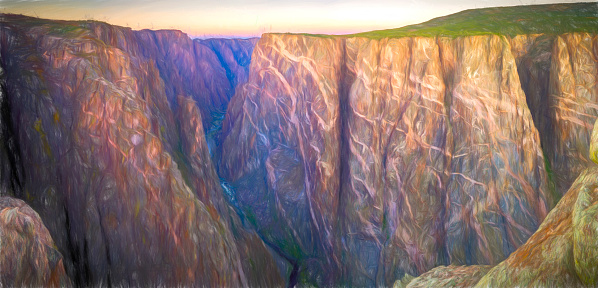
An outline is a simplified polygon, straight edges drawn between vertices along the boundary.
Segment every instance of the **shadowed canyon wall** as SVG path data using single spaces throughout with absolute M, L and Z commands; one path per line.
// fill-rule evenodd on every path
M 224 199 L 219 181 L 211 162 L 203 128 L 211 123 L 212 113 L 225 108 L 234 88 L 229 78 L 243 80 L 243 63 L 239 63 L 228 78 L 225 67 L 236 60 L 224 55 L 222 63 L 211 48 L 176 31 L 137 31 L 96 22 L 56 22 L 4 14 L 0 31 L 2 83 L 2 183 L 5 193 L 25 200 L 39 213 L 65 259 L 66 268 L 75 285 L 207 285 L 211 286 L 280 285 L 284 284 L 269 250 L 254 232 L 245 231 Z M 238 40 L 242 49 L 251 54 L 252 40 Z M 263 274 L 263 268 L 274 272 Z M 261 260 L 250 263 L 253 257 Z

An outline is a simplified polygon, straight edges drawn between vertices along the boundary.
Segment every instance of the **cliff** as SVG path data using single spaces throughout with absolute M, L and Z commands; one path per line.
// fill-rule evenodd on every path
M 594 33 L 577 32 L 560 34 L 446 36 L 385 38 L 369 34 L 344 36 L 264 34 L 254 50 L 248 81 L 231 100 L 222 129 L 222 152 L 218 166 L 219 175 L 232 185 L 239 209 L 262 236 L 297 268 L 299 281 L 322 285 L 343 284 L 360 286 L 389 285 L 406 274 L 419 275 L 439 265 L 498 264 L 527 241 L 581 171 L 588 166 L 589 129 L 598 114 L 594 106 L 598 94 L 595 83 L 598 44 Z
M 224 200 L 219 181 L 211 162 L 203 128 L 213 112 L 225 106 L 234 89 L 226 74 L 226 62 L 220 62 L 212 49 L 176 31 L 138 31 L 97 22 L 57 22 L 12 15 L 2 15 L 0 29 L 0 61 L 2 69 L 2 186 L 14 196 L 23 199 L 38 212 L 65 258 L 66 268 L 75 285 L 208 285 L 213 286 L 280 285 L 282 280 L 276 271 L 275 261 L 263 243 L 255 234 L 234 222 L 236 216 Z M 248 263 L 252 257 L 261 257 L 260 266 L 250 269 Z M 254 273 L 261 269 L 272 269 L 272 274 Z M 253 49 L 250 44 L 242 49 Z
M 487 287 L 520 287 L 524 286 L 585 287 L 592 287 L 596 285 L 598 277 L 596 246 L 596 227 L 598 227 L 596 213 L 596 195 L 598 183 L 598 158 L 596 157 L 598 141 L 598 120 L 594 126 L 589 151 L 593 162 L 590 166 L 582 171 L 569 190 L 547 216 L 538 229 L 528 240 L 505 260 L 495 266 L 438 267 L 414 279 L 407 279 L 405 287 L 418 287 L 434 285 L 444 283 L 453 285 L 462 279 L 469 279 L 466 286 Z M 395 286 L 402 284 L 398 281 Z
M 398 29 L 341 36 L 282 34 L 266 34 L 258 40 L 192 40 L 180 31 L 138 31 L 94 21 L 66 22 L 0 14 L 0 194 L 21 199 L 36 210 L 63 257 L 64 266 L 74 285 L 173 286 L 276 286 L 301 284 L 325 286 L 456 285 L 549 285 L 541 278 L 586 286 L 595 283 L 592 209 L 595 145 L 589 138 L 598 113 L 598 27 L 596 3 L 473 10 Z

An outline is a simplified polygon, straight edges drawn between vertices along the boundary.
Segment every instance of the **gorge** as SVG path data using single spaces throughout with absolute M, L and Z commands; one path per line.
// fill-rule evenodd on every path
M 399 29 L 340 36 L 270 33 L 251 39 L 192 39 L 178 30 L 135 30 L 95 21 L 56 21 L 9 14 L 0 14 L 0 221 L 2 244 L 0 267 L 11 267 L 21 241 L 36 245 L 19 259 L 40 259 L 45 265 L 21 268 L 36 278 L 2 268 L 1 282 L 8 286 L 148 286 L 270 287 L 304 285 L 327 286 L 447 286 L 451 275 L 472 275 L 466 286 L 597 285 L 596 253 L 595 172 L 598 107 L 598 7 L 595 2 L 470 10 Z

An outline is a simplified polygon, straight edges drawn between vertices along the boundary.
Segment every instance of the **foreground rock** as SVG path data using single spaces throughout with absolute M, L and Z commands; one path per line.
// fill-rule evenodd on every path
M 62 255 L 56 248 L 51 236 L 37 213 L 24 202 L 20 200 L 8 197 L 0 197 L 0 286 L 13 287 L 31 286 L 36 287 L 62 287 L 71 285 L 70 280 L 67 276 L 64 268 Z
M 448 266 L 439 266 L 423 274 L 416 278 L 409 281 L 398 281 L 392 286 L 395 288 L 420 288 L 431 287 L 472 287 L 490 270 L 492 266 L 485 265 L 465 266 L 455 266 L 452 265 Z

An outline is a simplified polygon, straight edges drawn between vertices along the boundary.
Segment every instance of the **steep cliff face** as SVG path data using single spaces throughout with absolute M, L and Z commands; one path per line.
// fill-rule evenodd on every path
M 497 264 L 525 242 L 535 231 L 572 177 L 577 177 L 580 168 L 568 170 L 564 167 L 583 167 L 589 158 L 582 148 L 588 144 L 587 124 L 595 120 L 593 104 L 596 93 L 591 70 L 596 68 L 594 47 L 578 39 L 595 39 L 589 34 L 578 33 L 558 36 L 533 35 L 512 37 L 492 36 L 381 39 L 274 34 L 264 35 L 255 48 L 248 81 L 232 100 L 224 122 L 219 174 L 233 185 L 240 207 L 259 232 L 299 269 L 299 280 L 327 284 L 331 279 L 352 285 L 391 284 L 405 274 L 418 275 L 442 264 Z M 560 42 L 578 55 L 590 55 L 577 62 L 581 72 L 560 72 L 560 67 L 571 62 L 558 55 Z M 556 92 L 557 86 L 583 82 L 572 96 L 588 100 L 565 100 L 572 108 L 550 104 L 565 101 Z M 579 121 L 564 120 L 569 112 L 586 117 Z M 557 80 L 566 76 L 572 80 Z
M 511 41 L 517 60 L 519 74 L 535 124 L 540 133 L 549 171 L 554 182 L 556 194 L 560 195 L 566 192 L 582 170 L 590 166 L 590 161 L 587 153 L 591 132 L 591 128 L 598 115 L 598 92 L 595 84 L 598 71 L 596 35 L 587 33 L 568 33 L 558 36 L 536 35 L 514 37 Z
M 593 155 L 588 167 L 582 171 L 566 194 L 546 218 L 535 234 L 522 246 L 504 261 L 492 269 L 476 285 L 482 287 L 493 286 L 545 286 L 549 285 L 575 287 L 595 286 L 598 282 L 598 258 L 596 241 L 598 190 L 598 161 L 596 157 L 598 138 L 598 120 L 594 126 L 590 144 L 589 154 Z
M 235 91 L 236 85 L 247 82 L 248 67 L 257 38 L 245 40 L 239 39 L 225 39 L 193 40 L 179 30 L 166 30 L 154 31 L 150 30 L 134 31 L 130 29 L 113 26 L 100 22 L 90 22 L 83 25 L 92 31 L 97 38 L 108 45 L 118 48 L 133 56 L 144 57 L 154 62 L 159 71 L 160 75 L 165 81 L 165 92 L 168 100 L 175 106 L 178 95 L 190 97 L 198 104 L 206 131 L 210 129 L 214 121 L 215 114 L 225 111 L 229 101 Z
M 239 90 L 229 105 L 223 129 L 222 152 L 219 174 L 232 184 L 240 208 L 259 233 L 306 277 L 314 277 L 310 281 L 329 284 L 338 277 L 339 260 L 334 252 L 336 223 L 339 218 L 337 213 L 340 184 L 340 138 L 339 78 L 341 74 L 342 42 L 338 39 L 319 39 L 297 36 L 266 35 L 258 43 L 253 55 L 248 84 Z
M 265 245 L 248 231 L 232 233 L 232 219 L 236 216 L 225 203 L 216 173 L 211 163 L 204 134 L 202 117 L 226 104 L 231 88 L 224 69 L 211 49 L 191 40 L 184 34 L 173 32 L 134 31 L 101 23 L 55 22 L 3 14 L 0 35 L 0 57 L 3 70 L 2 99 L 3 187 L 14 187 L 14 196 L 24 199 L 38 211 L 65 257 L 68 270 L 76 285 L 102 284 L 107 285 L 189 285 L 234 286 L 268 282 L 280 285 L 280 275 L 245 274 L 246 260 L 260 253 L 262 267 L 275 265 Z M 239 254 L 237 244 L 245 250 Z
M 63 287 L 72 285 L 67 275 L 64 268 L 62 255 L 56 250 L 52 238 L 36 212 L 21 200 L 8 197 L 0 197 L 0 242 L 1 246 L 0 253 L 0 285 L 12 287 L 36 286 L 53 287 Z
M 545 134 L 546 151 L 555 172 L 557 184 L 562 193 L 568 189 L 582 170 L 590 166 L 590 161 L 588 155 L 589 142 L 593 124 L 598 116 L 598 88 L 596 81 L 598 74 L 598 39 L 596 35 L 584 33 L 562 35 L 554 39 L 551 61 L 551 69 L 548 101 L 549 105 L 549 125 L 553 130 Z
M 592 162 L 587 168 L 582 171 L 569 190 L 547 216 L 538 229 L 528 240 L 504 261 L 494 267 L 486 266 L 460 266 L 438 267 L 414 279 L 407 279 L 395 282 L 395 287 L 407 283 L 406 287 L 415 287 L 445 284 L 453 286 L 461 279 L 467 279 L 467 286 L 484 287 L 543 287 L 547 286 L 564 287 L 592 287 L 596 285 L 598 280 L 598 258 L 596 240 L 598 205 L 598 156 L 598 120 L 594 126 L 589 150 Z
M 431 25 L 341 37 L 277 34 L 246 40 L 192 40 L 179 31 L 138 31 L 97 22 L 57 22 L 0 13 L 0 193 L 23 199 L 39 213 L 63 258 L 65 266 L 75 285 L 279 286 L 300 283 L 321 285 L 388 286 L 424 274 L 409 285 L 453 284 L 460 275 L 470 275 L 461 285 L 473 285 L 492 266 L 434 266 L 483 264 L 496 265 L 478 285 L 548 285 L 548 281 L 576 285 L 596 284 L 593 183 L 596 150 L 589 134 L 597 112 L 598 38 L 590 32 L 538 34 L 539 29 L 519 30 L 519 24 L 507 28 L 524 34 L 499 37 L 491 20 L 484 30 L 440 37 L 438 30 L 472 23 L 448 21 L 448 26 Z M 562 11 L 574 26 L 596 15 L 571 19 L 573 9 L 555 5 L 532 10 Z M 594 11 L 581 4 L 579 11 Z M 560 204 L 547 214 L 563 194 Z M 540 253 L 541 248 L 555 253 Z

